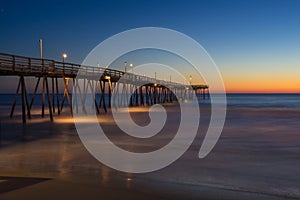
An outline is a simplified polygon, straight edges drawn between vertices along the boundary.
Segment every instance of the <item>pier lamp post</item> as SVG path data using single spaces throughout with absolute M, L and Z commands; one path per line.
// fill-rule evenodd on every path
M 67 54 L 65 53 L 62 54 L 63 70 L 63 74 L 65 74 L 65 62 L 64 64 L 66 57 L 67 59 Z
M 157 86 L 156 77 L 156 71 L 155 74 L 155 81 L 154 86 L 156 87 Z
M 192 77 L 190 74 L 189 78 L 189 82 L 191 88 L 192 86 Z M 189 92 L 188 96 L 190 100 L 192 98 L 191 94 L 192 96 L 192 90 L 191 92 Z M 189 90 L 189 87 L 187 87 L 187 90 Z
M 44 71 L 44 61 L 41 59 L 43 59 L 42 50 L 42 39 L 39 39 L 40 55 L 40 59 L 42 60 L 41 63 L 42 61 L 41 66 L 41 70 Z
M 134 64 L 132 62 L 130 65 L 132 72 L 133 73 Z
M 42 43 L 42 39 L 39 39 L 40 55 L 41 60 L 43 58 L 43 54 Z
M 64 64 L 66 57 L 67 59 L 67 54 L 65 53 L 62 54 L 62 60 Z
M 126 71 L 127 65 L 127 61 L 125 61 L 124 64 L 124 71 L 126 74 L 127 69 Z

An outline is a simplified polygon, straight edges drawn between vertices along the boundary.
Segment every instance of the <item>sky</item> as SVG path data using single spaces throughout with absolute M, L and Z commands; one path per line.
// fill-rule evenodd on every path
M 172 29 L 184 33 L 202 45 L 217 65 L 221 73 L 227 93 L 300 93 L 300 1 L 252 0 L 232 0 L 208 1 L 194 0 L 145 0 L 69 1 L 59 1 L 53 0 L 49 1 L 31 0 L 24 1 L 2 0 L 0 4 L 0 52 L 39 58 L 39 39 L 43 38 L 43 57 L 51 59 L 60 60 L 63 52 L 68 54 L 67 62 L 81 63 L 90 51 L 97 45 L 109 37 L 132 28 L 147 27 L 160 27 Z M 16 84 L 13 83 L 12 78 L 0 77 L 0 92 L 10 92 L 15 90 Z

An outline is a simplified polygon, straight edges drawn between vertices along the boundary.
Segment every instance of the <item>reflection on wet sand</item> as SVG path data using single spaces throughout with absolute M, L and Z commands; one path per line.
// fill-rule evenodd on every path
M 60 188 L 69 192 L 65 194 L 65 198 L 82 199 L 82 195 L 91 195 L 96 198 L 115 199 L 119 198 L 130 199 L 144 198 L 149 199 L 246 199 L 265 199 L 300 198 L 299 185 L 300 148 L 299 121 L 290 119 L 300 119 L 300 112 L 288 110 L 259 110 L 236 108 L 229 109 L 225 126 L 221 138 L 212 152 L 204 159 L 197 158 L 199 149 L 209 121 L 209 109 L 202 109 L 199 132 L 193 144 L 181 158 L 171 165 L 159 171 L 143 174 L 134 174 L 118 172 L 105 166 L 92 157 L 82 144 L 76 132 L 72 119 L 65 116 L 57 117 L 52 124 L 48 119 L 34 119 L 24 126 L 2 116 L 0 159 L 0 176 L 50 178 L 50 180 L 17 190 L 14 190 L 0 194 L 0 199 L 12 199 L 18 195 L 34 199 L 39 199 L 38 193 L 58 195 Z M 99 117 L 100 123 L 111 132 L 110 139 L 117 142 L 122 147 L 137 151 L 148 151 L 165 143 L 160 141 L 173 139 L 172 128 L 167 128 L 163 134 L 149 143 L 141 143 L 124 136 L 112 125 L 113 121 L 109 113 Z

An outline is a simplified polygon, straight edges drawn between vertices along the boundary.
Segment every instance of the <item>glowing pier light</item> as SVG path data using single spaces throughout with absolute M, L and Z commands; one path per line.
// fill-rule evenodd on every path
M 130 65 L 132 72 L 133 73 L 134 64 L 132 62 Z
M 64 64 L 65 59 L 68 57 L 66 53 L 63 53 L 62 56 L 62 60 Z

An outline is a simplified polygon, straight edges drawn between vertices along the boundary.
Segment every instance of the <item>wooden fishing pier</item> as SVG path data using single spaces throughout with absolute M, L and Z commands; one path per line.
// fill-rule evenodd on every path
M 54 114 L 60 115 L 67 101 L 72 116 L 73 114 L 73 109 L 78 109 L 76 105 L 76 98 L 71 103 L 71 97 L 70 93 L 69 82 L 72 81 L 74 87 L 72 95 L 79 96 L 81 101 L 85 101 L 86 98 L 84 94 L 86 89 L 92 90 L 99 98 L 94 97 L 94 106 L 99 115 L 101 107 L 107 113 L 107 107 L 117 106 L 119 107 L 127 105 L 134 106 L 148 106 L 159 103 L 163 103 L 177 101 L 178 93 L 181 99 L 186 99 L 190 97 L 191 92 L 195 92 L 201 100 L 209 97 L 208 85 L 192 85 L 193 91 L 189 90 L 189 86 L 173 82 L 169 82 L 135 74 L 108 68 L 95 67 L 58 61 L 47 59 L 33 58 L 8 54 L 0 53 L 0 76 L 16 76 L 20 78 L 16 90 L 10 114 L 12 118 L 19 96 L 21 97 L 22 107 L 22 121 L 26 124 L 26 120 L 31 118 L 31 110 L 35 100 L 36 94 L 41 86 L 42 103 L 41 108 L 41 116 L 44 117 L 45 113 L 45 106 L 47 102 L 49 117 L 52 122 Z M 29 99 L 25 81 L 26 77 L 36 77 L 36 81 L 33 93 Z M 79 71 L 81 73 L 86 73 L 86 77 L 91 77 L 84 80 L 84 88 L 78 87 L 78 83 L 76 78 Z M 63 97 L 60 96 L 59 85 L 63 81 Z M 100 78 L 94 74 L 101 74 Z M 176 91 L 176 97 L 174 94 L 172 91 Z

